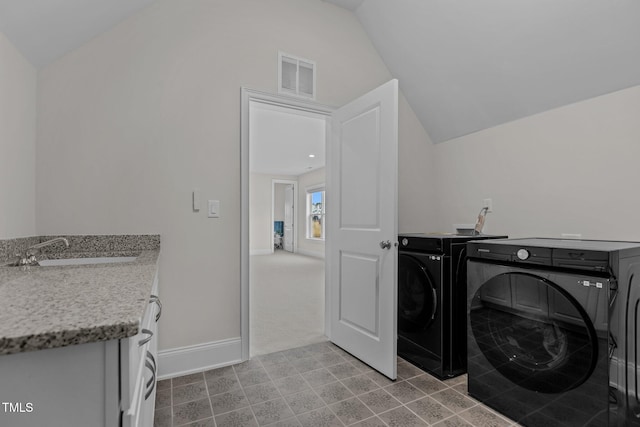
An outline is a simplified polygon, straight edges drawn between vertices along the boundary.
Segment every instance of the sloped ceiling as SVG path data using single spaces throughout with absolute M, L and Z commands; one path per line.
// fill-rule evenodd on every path
M 0 29 L 33 65 L 41 67 L 83 44 L 92 38 L 114 26 L 128 16 L 156 0 L 0 0 Z
M 434 142 L 440 142 L 558 107 L 640 84 L 640 0 L 324 0 L 354 11 L 392 74 L 399 79 L 401 89 Z M 112 27 L 131 14 L 156 0 L 0 0 L 0 29 L 35 66 L 43 66 Z
M 636 0 L 393 0 L 364 0 L 354 11 L 391 72 L 399 80 L 401 89 L 434 142 L 440 142 L 558 107 L 640 84 L 640 1 Z M 353 1 L 329 0 L 334 3 L 353 10 Z

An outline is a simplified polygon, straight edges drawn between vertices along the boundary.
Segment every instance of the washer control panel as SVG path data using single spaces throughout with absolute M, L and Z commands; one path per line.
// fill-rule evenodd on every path
M 421 252 L 431 252 L 435 254 L 442 252 L 442 239 L 426 237 L 426 234 L 414 234 L 412 235 L 398 235 L 398 247 L 402 250 Z

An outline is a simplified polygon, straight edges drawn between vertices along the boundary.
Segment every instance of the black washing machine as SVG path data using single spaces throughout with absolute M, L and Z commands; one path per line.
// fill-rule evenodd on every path
M 638 397 L 638 327 L 640 316 L 640 243 L 532 238 L 500 240 L 468 243 L 468 390 L 470 395 L 525 426 L 595 427 L 600 426 L 640 426 L 640 401 Z
M 466 268 L 465 258 L 467 241 L 479 239 L 503 238 L 507 236 L 492 236 L 484 235 L 468 236 L 445 234 L 412 233 L 399 235 L 398 270 L 398 355 L 426 371 L 440 378 L 450 378 L 465 372 L 466 362 Z

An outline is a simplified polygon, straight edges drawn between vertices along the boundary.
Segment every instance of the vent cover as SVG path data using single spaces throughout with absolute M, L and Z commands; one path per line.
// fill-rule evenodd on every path
M 282 52 L 278 52 L 278 92 L 307 98 L 315 99 L 316 75 L 316 65 L 314 61 L 298 57 Z

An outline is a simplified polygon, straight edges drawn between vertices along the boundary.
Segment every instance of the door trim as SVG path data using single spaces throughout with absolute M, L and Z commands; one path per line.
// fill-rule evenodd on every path
M 293 206 L 294 210 L 293 227 L 293 253 L 298 253 L 298 220 L 296 219 L 298 206 L 298 181 L 296 180 L 272 179 L 271 202 L 271 223 L 272 227 L 275 220 L 275 188 L 276 184 L 289 184 L 293 185 L 294 189 L 294 193 Z M 271 230 L 271 253 L 274 253 L 274 239 L 273 230 Z M 283 248 L 284 246 L 284 240 L 283 242 Z
M 251 101 L 258 102 L 290 108 L 322 115 L 329 119 L 335 108 L 306 100 L 254 90 L 241 86 L 240 144 L 241 188 L 241 216 L 240 245 L 241 249 L 240 262 L 241 299 L 240 303 L 241 319 L 241 357 L 243 361 L 249 360 L 249 325 L 250 321 L 249 296 L 249 268 L 250 264 L 249 241 L 249 127 L 249 106 Z M 329 335 L 330 329 L 328 325 L 330 321 L 330 304 L 325 303 L 325 333 Z M 325 270 L 325 301 L 330 301 L 329 288 L 327 281 L 330 277 L 327 270 L 331 267 L 326 263 Z M 330 120 L 327 120 L 327 126 L 325 134 L 328 141 L 331 137 Z M 328 158 L 325 165 L 329 166 L 330 162 Z

